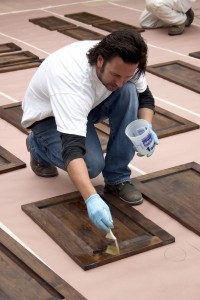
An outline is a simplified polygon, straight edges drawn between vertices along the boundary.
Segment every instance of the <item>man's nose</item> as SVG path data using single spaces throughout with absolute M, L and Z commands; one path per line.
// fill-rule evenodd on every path
M 117 79 L 115 83 L 118 87 L 122 87 L 125 83 L 125 80 L 122 78 L 118 78 L 120 79 Z

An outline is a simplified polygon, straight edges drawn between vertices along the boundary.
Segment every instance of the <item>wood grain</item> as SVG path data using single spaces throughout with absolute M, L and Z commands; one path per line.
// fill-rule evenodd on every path
M 58 32 L 59 32 L 66 35 L 71 37 L 75 39 L 82 40 L 100 40 L 104 38 L 105 36 L 101 34 L 85 28 L 80 26 L 72 29 L 59 29 Z
M 0 230 L 0 299 L 5 300 L 55 300 L 63 299 L 70 300 L 87 300 L 82 295 L 71 286 L 63 280 L 50 269 L 15 240 L 1 229 Z
M 95 23 L 94 22 L 93 26 L 106 31 L 112 32 L 120 30 L 129 29 L 130 29 L 134 30 L 138 32 L 142 32 L 146 31 L 142 28 L 138 27 L 125 23 L 115 20 L 111 21 L 105 22 Z
M 154 204 L 189 229 L 199 235 L 200 235 L 200 165 L 194 162 L 190 162 L 182 165 L 159 171 L 138 177 L 132 181 L 140 190 L 143 194 L 145 198 L 149 201 Z
M 200 68 L 191 64 L 183 62 L 184 61 L 178 60 L 174 60 L 176 61 L 171 61 L 159 64 L 158 64 L 147 66 L 147 71 L 162 78 L 184 87 L 198 93 L 200 93 Z
M 153 121 L 153 127 L 159 139 L 177 134 L 178 134 L 197 129 L 200 127 L 199 125 L 175 114 L 166 110 L 156 106 L 155 111 L 155 113 Z M 108 119 L 103 121 L 95 125 L 96 130 L 101 144 L 103 152 L 106 152 L 107 144 L 109 138 L 110 130 Z
M 70 29 L 71 28 L 75 28 L 76 26 L 76 25 L 66 21 L 60 18 L 53 16 L 47 16 L 49 17 L 45 17 L 39 18 L 29 19 L 29 21 L 35 24 L 52 31 L 55 30 L 61 29 L 62 28 L 66 28 Z
M 92 25 L 96 23 L 99 23 L 111 21 L 109 19 L 93 14 L 86 12 L 78 12 L 80 13 L 66 14 L 64 15 L 65 17 L 70 18 L 83 23 L 87 24 Z
M 131 207 L 108 191 L 105 191 L 102 186 L 97 186 L 97 191 L 110 207 L 114 221 L 115 227 L 113 231 L 118 239 L 120 250 L 120 254 L 116 255 L 111 255 L 104 252 L 108 245 L 108 241 L 105 237 L 105 232 L 99 229 L 89 220 L 85 204 L 79 192 L 75 192 L 50 198 L 40 201 L 28 204 L 22 206 L 22 210 L 48 234 L 82 269 L 87 270 L 131 256 L 158 247 L 174 242 L 174 237 L 172 236 L 140 213 L 135 209 Z
M 12 43 L 8 43 L 0 44 L 0 54 L 4 53 L 17 51 L 21 50 L 21 48 L 15 44 L 11 42 Z
M 16 170 L 27 167 L 26 166 L 26 164 L 14 155 L 7 150 L 1 146 L 0 147 L 0 174 L 1 174 Z
M 22 112 L 21 102 L 17 102 L 11 104 L 0 106 L 0 118 L 1 118 L 14 126 L 24 133 L 27 134 L 29 133 L 29 130 L 25 128 L 21 125 L 21 122 L 23 111 Z

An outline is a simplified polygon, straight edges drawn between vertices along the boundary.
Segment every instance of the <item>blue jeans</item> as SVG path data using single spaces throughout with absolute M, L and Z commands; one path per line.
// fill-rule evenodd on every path
M 134 83 L 128 82 L 123 87 L 119 88 L 115 91 L 106 99 L 91 111 L 88 116 L 87 132 L 85 144 L 86 146 L 86 153 L 84 157 L 88 170 L 90 178 L 93 178 L 97 176 L 102 172 L 105 182 L 114 185 L 130 180 L 130 176 L 131 172 L 128 166 L 129 162 L 133 159 L 135 152 L 132 143 L 125 134 L 125 128 L 129 123 L 138 118 L 138 96 Z M 42 164 L 49 163 L 54 165 L 66 171 L 61 152 L 62 148 L 60 134 L 57 130 L 55 120 L 53 117 L 44 120 L 32 126 L 28 139 L 29 139 L 30 152 L 35 160 Z M 105 159 L 103 155 L 100 142 L 98 138 L 94 124 L 108 118 L 109 119 L 110 133 Z

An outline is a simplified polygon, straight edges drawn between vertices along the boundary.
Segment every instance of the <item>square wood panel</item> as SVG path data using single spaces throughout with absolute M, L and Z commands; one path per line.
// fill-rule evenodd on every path
M 200 51 L 195 52 L 189 53 L 189 56 L 199 59 L 200 59 Z
M 162 138 L 189 131 L 197 129 L 200 127 L 197 123 L 192 122 L 173 113 L 161 108 L 157 106 L 156 105 L 155 111 L 155 115 L 152 123 L 153 127 L 159 138 Z
M 70 18 L 83 23 L 91 25 L 97 23 L 106 22 L 110 21 L 109 19 L 93 14 L 86 12 L 78 12 L 80 13 L 66 14 L 64 15 L 65 17 Z
M 174 237 L 145 217 L 139 212 L 112 194 L 108 191 L 104 191 L 104 187 L 98 185 L 97 191 L 110 207 L 114 221 L 115 227 L 113 231 L 118 240 L 120 250 L 120 254 L 112 255 L 104 252 L 109 242 L 105 237 L 106 233 L 96 227 L 89 219 L 87 212 L 86 206 L 79 192 L 75 192 L 24 205 L 22 206 L 22 210 L 48 234 L 77 264 L 85 270 L 91 269 L 112 262 L 167 244 L 174 242 Z
M 29 133 L 29 130 L 25 128 L 21 125 L 21 121 L 23 113 L 21 105 L 21 102 L 16 102 L 18 103 L 14 103 L 6 105 L 0 106 L 0 117 L 17 128 L 24 133 L 27 134 Z
M 45 17 L 39 18 L 29 19 L 29 21 L 44 28 L 51 30 L 51 31 L 56 30 L 63 28 L 68 28 L 68 29 L 77 27 L 76 26 L 76 25 L 59 18 L 54 16 L 47 16 L 49 17 Z
M 22 50 L 21 49 L 21 48 L 15 44 L 13 43 L 6 43 L 4 44 L 0 44 L 0 54 L 3 53 L 11 52 L 16 51 Z
M 159 171 L 146 175 L 140 176 L 135 179 L 133 179 L 133 183 L 138 187 L 143 194 L 145 198 L 168 214 L 186 227 L 194 232 L 200 236 L 200 165 L 194 162 L 185 164 Z
M 23 168 L 27 167 L 26 166 L 26 164 L 11 153 L 1 146 L 0 147 L 0 174 L 12 171 Z
M 105 23 L 97 23 L 93 24 L 93 26 L 98 28 L 109 32 L 113 32 L 119 30 L 130 29 L 134 30 L 138 32 L 143 32 L 144 30 L 145 29 L 134 26 L 119 21 L 113 20 L 114 21 L 109 21 Z
M 159 64 L 152 65 L 147 67 L 147 71 L 153 74 L 170 81 L 174 83 L 189 89 L 195 92 L 200 93 L 200 68 L 190 64 L 184 62 L 179 60 L 174 60 L 176 61 L 172 61 Z
M 39 59 L 39 57 L 28 51 L 21 51 L 19 52 L 10 53 L 2 54 L 0 56 L 0 73 L 1 73 L 18 70 L 30 68 L 39 66 L 43 60 Z
M 153 121 L 153 127 L 159 138 L 162 138 L 189 131 L 197 129 L 200 127 L 199 125 L 168 111 L 157 106 L 156 105 L 155 112 L 155 113 Z M 106 136 L 107 138 L 107 142 L 108 142 L 110 131 L 108 119 L 103 121 L 97 124 L 95 124 L 95 126 L 100 142 L 102 146 L 103 152 L 106 152 L 107 143 L 106 143 Z
M 0 299 L 5 300 L 55 300 L 63 299 L 70 300 L 87 300 L 81 294 L 57 275 L 50 269 L 15 240 L 1 229 L 0 230 Z
M 71 37 L 75 39 L 82 40 L 102 40 L 105 36 L 101 34 L 85 28 L 83 27 L 75 27 L 77 28 L 69 29 L 60 29 L 58 30 L 59 32 Z

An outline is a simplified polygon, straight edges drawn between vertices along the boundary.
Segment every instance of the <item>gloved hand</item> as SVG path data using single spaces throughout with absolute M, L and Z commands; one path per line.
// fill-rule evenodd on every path
M 85 201 L 89 217 L 92 222 L 100 229 L 108 232 L 110 228 L 113 228 L 113 222 L 109 207 L 108 206 L 102 199 L 98 194 L 95 194 L 91 196 Z
M 153 130 L 152 128 L 152 124 L 149 123 L 150 131 L 151 134 L 154 141 L 154 146 L 149 153 L 145 156 L 150 157 L 152 155 L 155 149 L 155 146 L 159 144 L 159 141 L 157 135 Z M 136 154 L 140 157 L 144 156 L 143 154 L 139 153 Z

